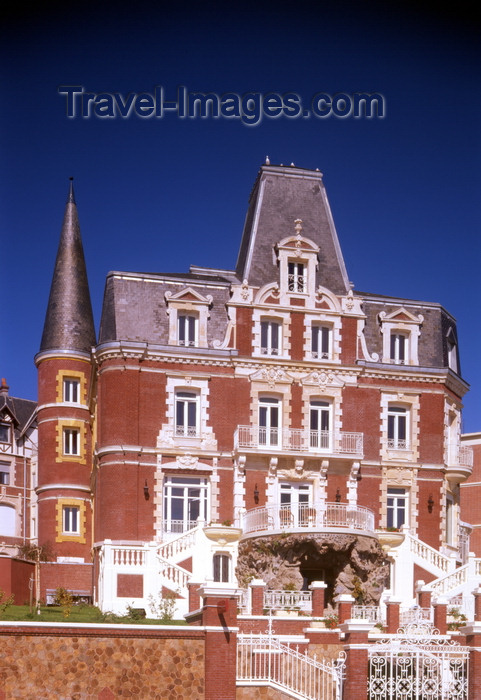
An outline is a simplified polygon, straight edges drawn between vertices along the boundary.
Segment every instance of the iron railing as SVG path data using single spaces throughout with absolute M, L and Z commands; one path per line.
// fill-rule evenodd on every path
M 242 528 L 244 535 L 255 532 L 274 530 L 307 529 L 311 530 L 345 528 L 372 532 L 374 528 L 374 513 L 369 509 L 363 506 L 334 503 L 326 503 L 318 505 L 300 504 L 296 506 L 288 505 L 269 505 L 248 511 L 243 516 Z

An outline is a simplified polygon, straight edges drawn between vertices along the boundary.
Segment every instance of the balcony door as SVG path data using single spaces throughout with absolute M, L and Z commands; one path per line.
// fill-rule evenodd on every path
M 280 444 L 280 431 L 279 427 L 280 421 L 280 400 L 276 398 L 264 397 L 259 400 L 259 445 L 271 447 L 278 447 Z
M 173 476 L 166 476 L 164 483 L 164 531 L 170 533 L 180 533 L 185 532 L 195 527 L 199 518 L 205 522 L 207 515 L 208 480 L 204 478 Z
M 287 482 L 284 482 L 280 484 L 280 499 L 279 518 L 281 527 L 306 527 L 309 523 L 309 518 L 314 516 L 314 512 L 312 506 L 312 484 Z
M 310 447 L 315 450 L 332 451 L 332 403 L 322 400 L 311 400 L 310 405 Z

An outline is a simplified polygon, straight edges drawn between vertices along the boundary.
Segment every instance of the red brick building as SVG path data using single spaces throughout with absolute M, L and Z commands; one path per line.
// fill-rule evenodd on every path
M 251 193 L 236 269 L 228 270 L 191 267 L 188 273 L 109 272 L 98 338 L 95 334 L 75 199 L 70 189 L 37 366 L 39 378 L 38 538 L 54 542 L 57 558 L 43 568 L 44 590 L 61 586 L 89 593 L 105 609 L 124 610 L 126 603 L 144 607 L 169 590 L 177 596 L 179 612 L 187 611 L 188 584 L 207 580 L 242 585 L 254 575 L 276 589 L 289 578 L 295 588 L 307 590 L 312 581 L 325 580 L 328 604 L 340 593 L 352 592 L 372 603 L 393 595 L 411 605 L 419 578 L 435 588 L 443 578 L 443 594 L 469 596 L 471 592 L 444 580 L 459 567 L 467 565 L 467 530 L 459 516 L 459 486 L 471 473 L 473 451 L 460 447 L 462 398 L 468 387 L 461 376 L 455 319 L 439 304 L 356 291 L 349 281 L 320 171 L 266 165 L 261 168 Z

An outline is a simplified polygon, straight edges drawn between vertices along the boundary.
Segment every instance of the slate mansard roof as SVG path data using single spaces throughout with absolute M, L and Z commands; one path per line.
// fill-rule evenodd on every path
M 267 165 L 261 167 L 252 191 L 242 237 L 236 270 L 211 270 L 192 266 L 189 273 L 151 273 L 111 272 L 107 277 L 98 343 L 125 341 L 162 345 L 169 344 L 169 324 L 166 294 L 175 294 L 189 287 L 205 298 L 213 297 L 209 309 L 208 348 L 212 349 L 224 340 L 228 322 L 226 305 L 231 297 L 231 284 L 240 284 L 245 280 L 256 289 L 280 279 L 274 252 L 277 243 L 295 233 L 295 219 L 302 219 L 302 236 L 312 240 L 319 248 L 319 262 L 316 274 L 316 288 L 321 285 L 340 297 L 346 295 L 351 288 L 320 172 L 296 168 Z M 440 304 L 385 296 L 354 291 L 355 296 L 362 299 L 362 310 L 366 317 L 364 332 L 369 353 L 382 357 L 383 339 L 379 317 L 380 313 L 392 314 L 404 308 L 415 317 L 423 316 L 419 345 L 419 367 L 439 369 L 448 367 L 448 333 L 456 340 L 456 322 Z

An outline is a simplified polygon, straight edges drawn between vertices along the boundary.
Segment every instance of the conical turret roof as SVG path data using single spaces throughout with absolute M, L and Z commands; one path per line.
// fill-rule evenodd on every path
M 50 293 L 41 343 L 40 352 L 55 350 L 85 352 L 90 353 L 91 347 L 96 343 L 94 323 L 82 242 L 72 179 L 71 179 Z

